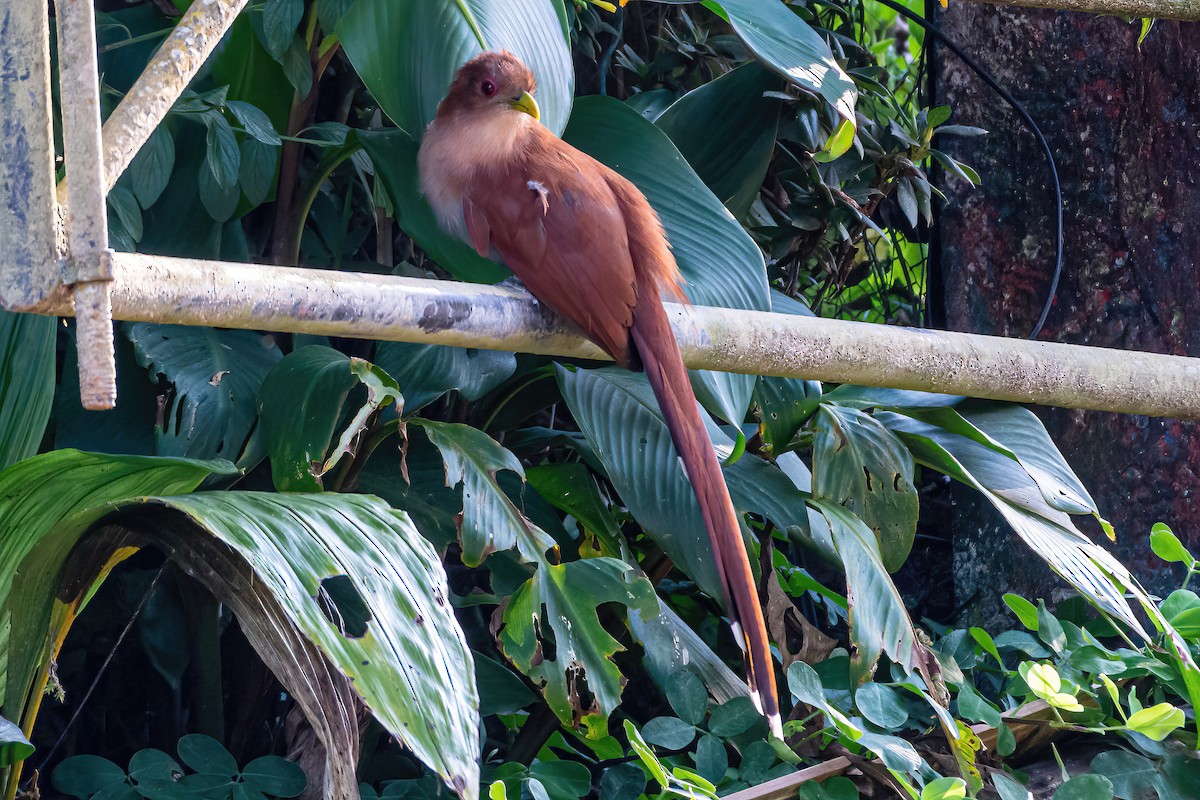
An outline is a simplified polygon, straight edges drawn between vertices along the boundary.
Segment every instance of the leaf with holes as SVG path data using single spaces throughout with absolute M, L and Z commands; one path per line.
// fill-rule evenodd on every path
M 911 453 L 894 435 L 867 413 L 823 403 L 817 411 L 813 452 L 813 496 L 845 507 L 862 519 L 878 536 L 884 566 L 892 573 L 899 568 L 908 556 L 915 536 L 919 502 L 914 482 L 914 465 Z
M 635 613 L 650 614 L 657 608 L 657 599 L 647 578 L 635 576 L 632 568 L 615 558 L 593 558 L 561 564 L 540 563 L 534 576 L 512 595 L 504 611 L 504 626 L 498 639 L 505 654 L 520 670 L 541 686 L 549 706 L 565 725 L 578 720 L 587 728 L 588 738 L 600 738 L 606 731 L 606 718 L 618 706 L 625 680 L 611 658 L 624 648 L 607 632 L 597 615 L 598 605 L 617 602 Z M 585 681 L 590 701 L 581 693 Z
M 463 563 L 476 567 L 492 552 L 516 548 L 523 559 L 536 563 L 544 560 L 546 552 L 557 545 L 550 536 L 526 517 L 497 483 L 496 476 L 500 470 L 511 470 L 524 480 L 524 470 L 515 456 L 485 433 L 468 425 L 412 418 L 409 425 L 420 427 L 440 452 L 445 466 L 446 484 L 451 487 L 463 483 L 463 506 L 459 527 Z
M 146 494 L 189 492 L 212 473 L 233 474 L 231 464 L 177 459 L 89 454 L 65 448 L 24 460 L 0 473 L 0 530 L 7 532 L 0 539 L 0 617 L 8 621 L 0 630 L 0 682 L 6 714 L 21 714 L 50 641 L 46 638 L 59 632 L 51 621 L 66 557 L 88 526 L 113 510 L 114 504 Z

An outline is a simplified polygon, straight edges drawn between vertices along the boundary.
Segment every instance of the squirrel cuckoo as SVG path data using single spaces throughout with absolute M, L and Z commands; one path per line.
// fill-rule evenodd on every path
M 442 226 L 471 243 L 480 255 L 503 262 L 523 282 L 533 296 L 573 321 L 586 335 L 625 368 L 645 370 L 686 473 L 699 502 L 736 639 L 746 652 L 751 697 L 768 719 L 773 734 L 783 737 L 769 640 L 737 518 L 660 296 L 664 292 L 683 302 L 682 280 L 659 219 L 641 192 L 622 176 L 557 137 L 539 123 L 534 74 L 512 54 L 491 52 L 475 57 L 460 68 L 423 139 L 419 154 L 420 183 Z

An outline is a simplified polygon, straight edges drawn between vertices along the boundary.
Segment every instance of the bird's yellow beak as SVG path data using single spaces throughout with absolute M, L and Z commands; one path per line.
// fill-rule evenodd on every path
M 540 112 L 535 99 L 529 92 L 522 92 L 520 96 L 514 100 L 510 102 L 511 107 L 517 110 L 528 114 L 536 120 L 540 120 Z

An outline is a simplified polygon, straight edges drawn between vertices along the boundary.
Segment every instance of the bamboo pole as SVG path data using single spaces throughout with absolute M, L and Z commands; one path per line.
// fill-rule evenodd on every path
M 111 300 L 112 274 L 108 248 L 107 213 L 101 156 L 100 104 L 93 0 L 56 0 L 59 52 L 59 71 L 62 102 L 64 157 L 67 168 L 73 177 L 68 197 L 67 226 L 74 297 L 82 406 L 88 409 L 101 410 L 113 407 L 117 398 Z
M 132 87 L 104 123 L 102 131 L 103 183 L 107 194 L 198 72 L 231 25 L 248 0 L 194 0 Z M 66 193 L 65 183 L 58 186 L 58 196 L 61 203 Z
M 1184 419 L 1200 419 L 1200 359 L 1186 357 L 750 311 L 667 304 L 685 361 L 692 368 L 800 378 Z M 584 358 L 606 357 L 555 314 L 525 293 L 509 288 L 384 276 L 116 253 L 114 258 L 113 314 L 122 319 L 405 341 Z M 52 299 L 36 309 L 39 313 L 71 315 L 70 302 Z
M 1183 21 L 1200 21 L 1200 0 L 971 0 L 973 2 L 1032 8 L 1036 8 L 1128 17 L 1167 19 Z

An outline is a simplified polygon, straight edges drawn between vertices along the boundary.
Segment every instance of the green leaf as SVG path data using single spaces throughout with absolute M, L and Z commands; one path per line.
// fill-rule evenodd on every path
M 480 699 L 480 716 L 484 717 L 499 714 L 513 714 L 523 709 L 535 700 L 534 695 L 517 675 L 500 663 L 478 653 L 473 652 Z
M 459 528 L 463 562 L 471 566 L 477 566 L 493 552 L 517 549 L 522 559 L 536 563 L 543 560 L 547 551 L 556 547 L 554 540 L 543 530 L 528 519 L 497 483 L 497 472 L 510 469 L 524 480 L 524 471 L 518 459 L 483 431 L 464 424 L 439 422 L 413 418 L 411 424 L 422 428 L 441 454 L 445 465 L 446 485 L 453 487 L 463 483 L 463 507 Z
M 665 132 L 706 185 L 737 218 L 744 218 L 758 194 L 773 154 L 780 111 L 780 101 L 772 97 L 764 97 L 764 92 L 779 90 L 782 86 L 781 78 L 752 61 L 687 93 L 656 118 L 655 124 Z
M 672 708 L 684 722 L 697 726 L 703 721 L 708 705 L 708 693 L 700 679 L 687 670 L 679 670 L 668 677 L 665 689 L 665 693 Z
M 591 784 L 591 774 L 588 768 L 582 764 L 565 760 L 556 761 L 538 761 L 529 768 L 529 776 L 538 781 L 547 791 L 549 796 L 553 798 L 579 798 L 587 794 Z
M 649 770 L 652 778 L 658 782 L 660 786 L 665 787 L 670 786 L 670 778 L 663 765 L 654 754 L 650 747 L 646 744 L 631 721 L 624 719 L 623 724 L 630 746 Z
M 892 573 L 902 565 L 910 552 L 915 535 L 919 501 L 913 481 L 914 467 L 912 456 L 899 440 L 871 416 L 857 410 L 822 404 L 817 410 L 813 455 L 813 497 L 845 507 L 862 519 L 876 534 L 884 566 Z
M 1039 600 L 1038 609 L 1038 629 L 1039 637 L 1056 653 L 1062 653 L 1066 645 L 1066 635 L 1061 622 L 1052 614 L 1046 608 L 1044 601 Z
M 885 652 L 895 661 L 909 668 L 928 663 L 928 651 L 918 640 L 903 600 L 883 565 L 875 535 L 859 518 L 840 506 L 813 499 L 812 505 L 823 515 L 830 525 L 833 542 L 845 568 L 850 606 L 850 637 L 856 648 L 854 662 L 856 671 L 863 676 L 870 674 L 881 652 Z
M 134 241 L 140 241 L 144 230 L 141 209 L 132 191 L 119 182 L 109 193 L 107 197 L 107 205 L 115 214 Z
M 131 758 L 129 764 L 129 777 L 139 784 L 152 781 L 176 782 L 183 774 L 183 769 L 173 758 L 163 751 L 151 748 L 137 751 Z
M 197 773 L 222 776 L 231 779 L 238 774 L 238 766 L 236 761 L 220 742 L 209 736 L 202 734 L 189 734 L 179 739 L 178 750 L 181 761 Z
M 311 91 L 313 83 L 313 66 L 310 60 L 309 51 L 303 40 L 297 36 L 292 38 L 291 43 L 278 61 L 288 81 L 294 89 L 295 93 L 301 97 L 306 97 Z
M 451 390 L 457 390 L 466 400 L 476 401 L 511 377 L 516 368 L 516 356 L 512 353 L 477 349 L 395 342 L 382 342 L 376 349 L 375 362 L 397 379 L 404 394 L 408 411 L 416 411 Z
M 1163 560 L 1172 563 L 1184 563 L 1190 570 L 1195 566 L 1195 560 L 1171 529 L 1162 522 L 1153 524 L 1150 539 L 1151 550 Z
M 280 59 L 294 38 L 305 9 L 303 0 L 264 0 L 261 8 L 262 20 L 262 43 L 274 59 Z
M 661 716 L 652 719 L 645 724 L 642 729 L 643 738 L 650 744 L 659 746 L 669 750 L 682 750 L 692 743 L 696 736 L 696 730 L 694 726 L 676 717 Z
M 236 138 L 230 125 L 218 111 L 204 114 L 201 118 L 207 128 L 206 142 L 207 146 L 205 163 L 215 179 L 217 186 L 227 189 L 236 185 L 240 163 L 240 154 Z
M 909 715 L 900 693 L 892 687 L 873 682 L 869 682 L 859 687 L 854 697 L 856 707 L 867 720 L 887 730 L 898 730 L 907 720 Z
M 95 455 L 72 450 L 58 450 L 22 461 L 0 473 L 0 530 L 7 531 L 0 546 L 0 617 L 10 621 L 0 631 L 0 683 L 4 688 L 3 707 L 16 715 L 23 709 L 50 636 L 58 635 L 58 628 L 51 627 L 51 612 L 58 590 L 61 570 L 72 547 L 91 523 L 112 511 L 114 504 L 143 494 L 189 492 L 212 473 L 232 474 L 231 464 L 176 459 Z
M 821 783 L 814 781 L 808 781 L 800 786 L 799 795 L 800 800 L 860 800 L 860 795 L 855 783 L 846 777 L 836 776 L 828 779 Z
M 944 777 L 933 780 L 921 789 L 920 800 L 961 800 L 967 796 L 967 787 L 965 782 L 962 778 L 954 777 Z
M 268 196 L 274 183 L 279 152 L 279 148 L 264 144 L 256 139 L 248 137 L 240 145 L 240 163 L 238 185 L 251 206 L 257 206 L 263 203 Z
M 621 556 L 623 538 L 604 498 L 600 495 L 595 478 L 583 464 L 574 461 L 533 467 L 526 470 L 527 481 L 547 502 L 572 516 L 597 538 L 602 554 L 615 557 Z M 670 697 L 670 685 L 668 681 L 668 697 Z
M 273 482 L 279 491 L 314 491 L 322 489 L 322 478 L 357 447 L 357 442 L 373 417 L 393 402 L 398 409 L 404 403 L 393 380 L 376 367 L 360 359 L 352 359 L 330 348 L 319 345 L 310 345 L 295 350 L 276 364 L 262 382 L 257 401 L 271 462 Z M 348 421 L 342 409 L 350 399 L 351 391 L 359 387 L 364 390 L 356 395 Z M 343 426 L 336 442 L 334 436 L 339 424 Z
M 1077 529 L 1067 514 L 1046 502 L 1046 492 L 1015 458 L 977 440 L 913 418 L 887 412 L 876 412 L 876 418 L 899 435 L 918 461 L 976 488 L 997 508 L 1026 544 L 1056 572 L 1070 583 L 1082 594 L 1144 637 L 1146 633 L 1125 598 L 1126 591 L 1136 597 L 1148 613 L 1155 617 L 1157 608 L 1125 567 L 1113 556 L 1093 543 Z
M 968 684 L 964 683 L 959 690 L 958 697 L 958 715 L 965 719 L 982 722 L 994 727 L 999 727 L 1002 721 L 1000 712 L 985 700 Z
M 149 208 L 159 198 L 169 182 L 175 162 L 175 144 L 171 133 L 164 127 L 157 127 L 129 165 L 130 186 L 138 202 L 143 209 Z
M 748 730 L 757 723 L 764 719 L 749 697 L 736 697 L 713 708 L 708 724 L 709 731 L 714 735 L 724 738 L 734 737 Z
M 197 180 L 198 195 L 206 212 L 218 223 L 230 220 L 237 211 L 240 196 L 235 173 L 235 182 L 227 185 L 222 185 L 217 178 L 208 161 L 200 165 Z M 240 171 L 240 163 L 233 167 Z
M 63 760 L 54 770 L 51 776 L 52 784 L 57 791 L 79 798 L 87 798 L 109 787 L 125 785 L 126 775 L 124 770 L 110 760 L 94 755 L 76 755 Z
M 916 750 L 908 741 L 895 736 L 866 732 L 857 738 L 856 743 L 870 750 L 878 756 L 888 768 L 897 772 L 914 773 L 920 768 L 923 762 Z
M 1002 800 L 1032 800 L 1032 795 L 1024 786 L 1003 772 L 996 770 L 991 773 L 992 783 Z
M 1127 722 L 1127 728 L 1142 734 L 1154 741 L 1162 741 L 1172 732 L 1184 726 L 1185 722 L 1184 712 L 1170 703 L 1163 702 L 1137 711 L 1130 716 Z
M 0 310 L 0 373 L 7 377 L 0 383 L 0 470 L 36 454 L 42 440 L 51 411 L 54 397 L 57 329 L 57 318 Z
M 631 567 L 613 558 L 592 558 L 558 565 L 541 562 L 532 578 L 513 594 L 503 614 L 504 626 L 498 638 L 504 653 L 519 669 L 536 682 L 541 681 L 548 705 L 566 725 L 579 718 L 593 739 L 605 733 L 604 721 L 620 702 L 623 679 L 611 657 L 625 649 L 604 628 L 597 615 L 598 605 L 617 602 L 637 613 L 650 613 L 658 603 L 648 579 L 635 576 Z M 594 710 L 585 707 L 577 692 L 577 682 L 566 678 L 582 669 L 595 702 Z M 543 642 L 548 632 L 553 634 L 556 658 L 546 658 Z
M 241 775 L 244 781 L 263 793 L 282 798 L 294 797 L 303 792 L 307 784 L 307 777 L 299 765 L 278 756 L 269 755 L 254 759 L 241 770 Z
M 241 615 L 264 603 L 276 604 L 283 614 L 272 616 L 270 635 L 255 644 L 291 693 L 298 690 L 290 681 L 308 681 L 310 655 L 293 653 L 305 640 L 318 648 L 334 669 L 348 676 L 350 685 L 385 728 L 453 788 L 478 785 L 478 704 L 473 663 L 463 634 L 446 599 L 449 593 L 439 555 L 403 515 L 376 498 L 349 494 L 271 494 L 252 492 L 212 492 L 183 496 L 154 498 L 156 502 L 182 513 L 211 537 L 210 551 L 194 551 L 197 559 L 211 564 L 222 547 L 255 568 L 240 581 L 226 584 L 235 597 L 221 596 Z M 330 619 L 346 609 L 334 608 L 327 587 L 331 576 L 339 578 L 360 603 L 368 634 L 356 637 Z M 176 550 L 197 539 L 197 528 L 169 529 Z
M 1093 773 L 1103 776 L 1110 781 L 1113 794 L 1126 800 L 1140 797 L 1158 781 L 1158 774 L 1154 762 L 1142 755 L 1124 750 L 1111 750 L 1097 755 L 1092 761 L 1090 767 Z M 1024 794 L 1020 800 L 1025 800 Z
M 1053 800 L 1113 800 L 1113 785 L 1105 776 L 1094 774 L 1085 774 L 1073 777 L 1061 784 L 1053 795 Z
M 850 119 L 842 119 L 835 128 L 828 139 L 819 151 L 813 155 L 813 160 L 819 163 L 828 163 L 834 161 L 846 152 L 853 144 L 856 132 L 855 123 Z
M 564 10 L 560 0 L 423 0 L 417 3 L 388 0 L 358 0 L 340 19 L 335 31 L 350 61 L 384 112 L 415 140 L 421 136 L 446 93 L 457 68 L 483 50 L 507 50 L 518 56 L 534 73 L 539 87 L 535 93 L 545 125 L 556 133 L 561 132 L 570 112 L 574 79 L 566 31 Z
M 248 102 L 236 100 L 229 100 L 226 105 L 238 120 L 250 138 L 267 145 L 281 145 L 282 141 L 279 136 L 269 118 L 262 110 Z
M 696 175 L 665 134 L 627 106 L 612 98 L 589 97 L 578 100 L 563 138 L 571 144 L 621 173 L 643 192 L 662 220 L 675 258 L 686 281 L 685 291 L 694 304 L 766 311 L 771 308 L 762 251 Z M 692 386 L 703 406 L 731 424 L 740 424 L 744 419 L 754 385 L 754 376 L 692 371 Z
M 6 718 L 0 717 L 0 768 L 7 768 L 25 760 L 34 752 L 35 748 L 25 736 L 20 727 Z
M 857 90 L 852 80 L 835 60 L 822 37 L 785 4 L 752 0 L 718 0 L 734 30 L 752 52 L 765 64 L 799 87 L 818 94 L 834 107 L 838 114 L 853 125 Z
M 1013 593 L 1005 593 L 1002 598 L 1004 603 L 1013 612 L 1024 627 L 1031 631 L 1039 630 L 1038 609 L 1031 602 L 1020 596 Z
M 728 755 L 724 744 L 716 735 L 706 734 L 699 739 L 694 755 L 697 772 L 706 779 L 715 784 L 720 783 L 724 777 L 729 766 Z
M 162 413 L 163 427 L 156 429 L 156 450 L 162 455 L 198 458 L 221 458 L 238 461 L 257 422 L 256 396 L 265 377 L 283 355 L 271 339 L 255 332 L 137 322 L 125 328 L 139 364 L 171 383 L 172 391 Z
M 645 775 L 639 767 L 631 763 L 620 763 L 608 768 L 604 772 L 600 782 L 600 796 L 608 800 L 637 800 L 646 788 L 647 781 Z

